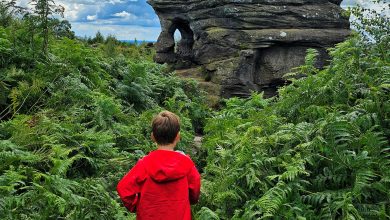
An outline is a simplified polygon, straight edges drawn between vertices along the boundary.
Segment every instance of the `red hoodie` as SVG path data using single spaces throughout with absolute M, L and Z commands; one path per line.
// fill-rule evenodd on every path
M 198 202 L 200 191 L 200 176 L 194 164 L 190 158 L 178 152 L 161 150 L 157 150 L 152 152 L 138 162 L 122 180 L 118 183 L 117 190 L 119 195 L 125 206 L 129 211 L 137 213 L 137 220 L 191 220 L 191 211 L 190 204 L 194 204 Z

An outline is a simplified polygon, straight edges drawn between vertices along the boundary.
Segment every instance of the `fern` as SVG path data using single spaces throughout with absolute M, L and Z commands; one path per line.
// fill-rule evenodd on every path
M 257 201 L 257 205 L 261 208 L 263 216 L 266 217 L 271 217 L 275 215 L 285 201 L 286 201 L 287 197 L 291 192 L 292 191 L 290 187 L 285 183 L 281 181 L 274 187 L 269 190 Z
M 358 37 L 354 37 L 330 50 L 332 60 L 329 66 L 322 70 L 316 69 L 314 65 L 315 55 L 312 50 L 307 57 L 306 64 L 287 77 L 306 75 L 306 77 L 292 80 L 292 84 L 281 89 L 279 98 L 262 102 L 258 95 L 247 99 L 232 98 L 226 101 L 225 106 L 207 121 L 205 129 L 206 135 L 203 147 L 207 149 L 207 165 L 204 170 L 206 179 L 210 190 L 206 190 L 202 206 L 207 207 L 224 219 L 258 219 L 263 218 L 278 219 L 386 219 L 389 215 L 389 151 L 389 117 L 390 109 L 388 105 L 389 93 L 387 86 L 389 80 L 388 55 L 383 49 L 388 47 L 388 39 L 385 35 L 380 41 L 370 44 Z M 242 203 L 232 202 L 222 205 L 222 201 L 215 201 L 215 196 L 233 189 L 242 194 Z M 251 105 L 254 100 L 262 105 Z

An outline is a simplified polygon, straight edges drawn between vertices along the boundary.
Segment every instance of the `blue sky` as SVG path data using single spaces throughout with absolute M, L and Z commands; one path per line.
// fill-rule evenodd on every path
M 160 32 L 160 24 L 159 20 L 151 6 L 146 3 L 146 0 L 58 0 L 57 2 L 66 8 L 65 18 L 71 22 L 73 29 L 78 36 L 94 36 L 97 31 L 101 32 L 105 35 L 114 34 L 118 39 L 125 40 L 132 40 L 134 39 L 152 41 L 156 40 Z
M 114 35 L 121 40 L 136 40 L 156 41 L 161 30 L 159 20 L 152 7 L 146 3 L 146 0 L 54 0 L 56 4 L 63 6 L 65 9 L 64 18 L 70 21 L 73 30 L 77 36 L 95 36 L 96 32 L 99 31 L 104 35 Z M 29 0 L 17 0 L 18 4 L 24 6 L 28 6 Z
M 56 0 L 57 3 L 65 7 L 65 18 L 71 22 L 72 28 L 75 32 L 77 36 L 94 36 L 98 30 L 99 31 L 106 36 L 110 34 L 114 35 L 121 40 L 131 40 L 135 39 L 140 40 L 153 41 L 157 40 L 160 30 L 160 22 L 152 7 L 146 3 L 146 0 Z M 370 5 L 367 5 L 368 0 L 344 0 L 343 5 L 344 7 L 353 5 L 357 2 L 370 8 Z M 30 0 L 20 0 L 21 4 L 25 4 Z

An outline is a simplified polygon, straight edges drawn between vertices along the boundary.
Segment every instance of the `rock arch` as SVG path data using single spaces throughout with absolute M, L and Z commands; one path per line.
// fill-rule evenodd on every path
M 239 0 L 220 0 L 216 1 L 204 0 L 147 0 L 159 17 L 162 28 L 161 33 L 156 44 L 156 62 L 169 64 L 176 69 L 182 69 L 178 73 L 196 78 L 207 77 L 207 81 L 217 86 L 211 92 L 215 95 L 225 97 L 250 95 L 251 91 L 265 91 L 267 96 L 275 96 L 278 86 L 285 83 L 282 76 L 293 68 L 303 63 L 306 50 L 310 48 L 317 49 L 320 53 L 318 64 L 320 68 L 327 59 L 326 49 L 346 39 L 350 32 L 349 19 L 340 6 L 341 0 Z M 176 29 L 180 31 L 183 37 L 177 46 L 176 53 L 173 34 Z
M 188 21 L 184 19 L 180 18 L 174 18 L 164 22 L 162 26 L 162 31 L 156 44 L 157 54 L 155 58 L 156 62 L 161 63 L 166 63 L 173 64 L 177 68 L 186 68 L 192 66 L 193 54 L 194 37 L 194 33 L 191 28 Z M 175 43 L 174 34 L 177 30 L 180 32 L 181 38 L 178 42 Z
M 181 39 L 177 42 L 175 42 L 175 44 L 176 50 L 174 50 L 175 54 L 179 57 L 184 60 L 192 60 L 193 55 L 192 51 L 194 43 L 194 34 L 189 25 L 189 22 L 179 19 L 173 19 L 171 27 L 167 30 L 174 39 L 174 34 L 177 29 L 179 31 L 181 35 Z

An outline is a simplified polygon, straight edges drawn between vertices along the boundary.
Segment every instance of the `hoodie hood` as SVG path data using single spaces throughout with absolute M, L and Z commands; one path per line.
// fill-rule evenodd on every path
M 179 152 L 162 150 L 157 150 L 150 153 L 150 154 L 143 158 L 144 166 L 146 171 L 151 178 L 157 182 L 166 182 L 176 180 L 182 178 L 188 174 L 191 170 L 193 168 L 194 164 L 191 159 L 187 156 Z

